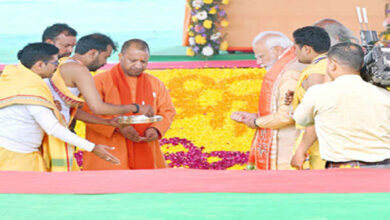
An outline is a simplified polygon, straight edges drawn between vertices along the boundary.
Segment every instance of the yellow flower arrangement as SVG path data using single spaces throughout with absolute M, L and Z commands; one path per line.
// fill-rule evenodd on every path
M 220 49 L 220 44 L 224 39 L 226 35 L 222 35 L 220 31 L 221 27 L 226 27 L 228 24 L 226 20 L 227 15 L 225 9 L 224 9 L 227 2 L 223 2 L 222 0 L 187 0 L 187 5 L 191 10 L 191 19 L 189 27 L 187 31 L 189 37 L 189 47 L 191 47 L 195 55 L 203 57 L 208 57 L 218 53 Z M 193 36 L 196 36 L 197 39 L 193 40 Z M 224 23 L 220 24 L 222 20 Z
M 195 54 L 193 50 L 191 49 L 193 48 L 188 47 L 186 50 L 186 55 L 189 56 L 194 56 Z
M 258 100 L 262 78 L 265 73 L 265 69 L 253 68 L 218 69 L 210 68 L 204 69 L 180 69 L 148 70 L 147 72 L 159 78 L 168 88 L 177 113 L 170 128 L 164 137 L 168 139 L 177 137 L 187 139 L 197 146 L 204 147 L 204 152 L 209 153 L 217 151 L 229 151 L 248 152 L 250 149 L 251 141 L 255 131 L 246 127 L 245 125 L 234 122 L 230 119 L 231 113 L 235 111 L 257 112 Z M 161 147 L 163 153 L 168 154 L 179 152 L 186 152 L 189 150 L 180 145 L 174 146 L 166 144 Z M 85 137 L 85 124 L 78 122 L 75 129 L 78 135 Z M 229 169 L 245 169 L 245 164 L 231 166 Z M 208 162 L 218 162 L 220 159 L 214 156 L 207 158 Z
M 207 29 L 210 29 L 212 26 L 212 21 L 210 20 L 206 20 L 203 22 L 203 26 Z
M 207 42 L 206 41 L 205 37 L 204 37 L 200 35 L 196 35 L 195 38 L 195 42 L 198 44 L 203 45 Z
M 209 10 L 209 14 L 213 15 L 216 14 L 217 10 L 216 11 L 215 7 L 214 7 Z
M 213 157 L 208 157 L 207 160 L 208 163 L 211 163 L 221 161 L 222 158 L 218 157 L 211 156 Z
M 230 119 L 230 114 L 235 111 L 257 112 L 258 100 L 262 78 L 265 73 L 265 69 L 251 68 L 239 68 L 235 69 L 181 69 L 151 70 L 147 72 L 163 81 L 170 91 L 175 108 L 179 110 L 170 128 L 164 138 L 178 137 L 185 138 L 191 141 L 197 146 L 204 146 L 206 152 L 217 151 L 238 151 L 245 152 L 250 150 L 250 143 L 253 137 L 254 131 L 241 124 L 234 122 Z
M 227 50 L 229 45 L 228 45 L 227 41 L 223 41 L 220 46 L 220 50 L 225 51 Z
M 237 164 L 233 166 L 228 168 L 227 170 L 244 170 L 246 167 L 246 165 L 243 165 Z
M 228 21 L 224 19 L 224 20 L 221 21 L 221 25 L 222 27 L 226 27 L 230 24 L 229 23 Z
M 229 4 L 229 0 L 222 0 L 222 4 L 226 5 Z

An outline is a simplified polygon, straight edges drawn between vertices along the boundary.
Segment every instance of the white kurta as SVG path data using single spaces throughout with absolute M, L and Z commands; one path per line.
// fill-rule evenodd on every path
M 65 142 L 79 147 L 88 151 L 92 151 L 95 145 L 95 144 L 88 141 L 78 136 L 70 131 L 65 127 L 61 125 L 50 109 L 39 105 L 13 105 L 0 109 L 0 146 L 10 151 L 25 153 L 30 153 L 38 150 L 42 143 L 44 133 L 46 133 L 60 139 Z
M 299 105 L 294 113 L 294 118 L 298 124 L 306 126 L 314 123 L 319 143 L 319 147 L 322 158 L 328 161 L 337 162 L 353 161 L 378 162 L 390 158 L 390 92 L 363 81 L 359 75 L 344 75 L 337 78 L 333 82 L 312 86 L 306 93 L 301 104 Z

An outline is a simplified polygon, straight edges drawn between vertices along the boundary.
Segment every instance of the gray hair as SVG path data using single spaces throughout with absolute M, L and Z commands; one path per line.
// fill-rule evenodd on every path
M 331 46 L 335 45 L 335 44 L 344 42 L 348 42 L 359 43 L 358 39 L 354 36 L 353 32 L 341 23 L 334 19 L 325 18 L 315 23 L 314 22 L 314 26 L 318 26 L 324 28 L 329 35 L 331 40 Z
M 260 33 L 253 39 L 252 45 L 254 48 L 257 42 L 258 42 L 267 36 L 272 35 L 274 36 L 270 37 L 264 42 L 268 49 L 270 49 L 276 46 L 279 46 L 283 48 L 284 49 L 291 47 L 293 44 L 292 42 L 287 36 L 280 32 L 274 31 L 265 31 Z

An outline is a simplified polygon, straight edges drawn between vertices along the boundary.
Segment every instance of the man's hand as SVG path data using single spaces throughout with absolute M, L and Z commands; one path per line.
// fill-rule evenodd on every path
M 118 121 L 118 117 L 114 117 L 116 118 L 107 119 L 107 125 L 108 125 L 119 128 L 120 126 L 119 122 Z
M 292 158 L 290 163 L 292 167 L 294 167 L 300 170 L 304 169 L 303 168 L 303 164 L 306 158 L 306 153 L 302 151 L 298 148 L 296 152 Z
M 110 147 L 105 145 L 97 144 L 96 145 L 92 151 L 93 153 L 102 159 L 115 164 L 118 165 L 120 164 L 120 160 L 108 152 L 107 150 L 113 150 L 114 148 L 115 147 Z
M 62 107 L 60 101 L 56 100 L 54 100 L 55 105 L 58 110 L 61 111 L 62 111 Z
M 145 130 L 145 140 L 143 141 L 148 142 L 149 142 L 157 140 L 159 138 L 159 134 L 156 128 L 151 127 Z
M 146 140 L 145 139 L 145 138 L 140 136 L 136 130 L 132 126 L 128 125 L 129 126 L 119 127 L 119 129 L 120 133 L 126 138 L 134 142 L 138 142 Z
M 251 115 L 250 117 L 246 117 L 243 121 L 243 123 L 247 125 L 249 128 L 256 129 L 257 127 L 255 123 L 255 119 L 257 118 L 256 115 Z
M 251 118 L 256 117 L 256 114 L 252 113 L 244 112 L 233 112 L 231 115 L 231 119 L 237 122 L 242 123 L 248 118 Z
M 286 105 L 290 105 L 292 103 L 294 94 L 294 91 L 290 90 L 287 90 L 289 91 L 285 94 L 285 98 L 284 103 Z
M 154 111 L 151 105 L 139 105 L 139 113 L 146 116 L 150 117 L 154 115 Z

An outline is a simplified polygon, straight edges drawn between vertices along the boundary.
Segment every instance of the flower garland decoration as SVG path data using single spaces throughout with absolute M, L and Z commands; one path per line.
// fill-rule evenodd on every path
M 160 146 L 164 146 L 169 145 L 165 148 L 174 148 L 179 145 L 182 145 L 187 151 L 169 152 L 169 150 L 165 151 L 165 158 L 168 163 L 168 166 L 172 168 L 176 167 L 180 167 L 198 169 L 205 169 L 224 170 L 234 166 L 239 165 L 243 166 L 248 162 L 249 152 L 231 151 L 214 151 L 209 153 L 205 152 L 205 148 L 196 146 L 190 141 L 184 138 L 183 139 L 175 137 L 167 139 L 165 138 L 160 140 Z
M 249 151 L 245 152 L 235 151 L 214 151 L 209 153 L 205 152 L 205 147 L 199 147 L 195 146 L 192 142 L 184 138 L 173 137 L 168 139 L 164 138 L 160 140 L 160 145 L 163 149 L 165 159 L 167 163 L 170 168 L 179 168 L 204 169 L 222 170 L 231 169 L 244 169 L 244 168 L 248 161 L 249 155 Z M 80 167 L 83 163 L 83 151 L 77 151 L 74 155 L 77 162 Z M 180 147 L 184 149 L 184 151 L 175 149 Z
M 224 6 L 228 4 L 229 0 L 187 0 L 188 6 L 191 10 L 191 19 L 190 24 L 188 30 L 189 42 L 189 46 L 187 49 L 187 56 L 194 56 L 209 57 L 215 54 L 219 54 L 219 50 L 227 50 L 229 44 L 224 40 L 225 36 L 222 35 L 220 31 L 222 28 L 226 27 L 230 24 L 226 19 L 227 15 L 225 9 L 224 11 Z
M 168 131 L 160 141 L 160 146 L 169 167 L 193 168 L 202 169 L 244 169 L 248 158 L 251 142 L 255 131 L 242 124 L 234 122 L 229 118 L 233 111 L 258 112 L 258 99 L 265 70 L 258 68 L 202 68 L 200 69 L 178 69 L 148 70 L 147 72 L 159 78 L 169 90 L 174 105 L 177 113 Z M 75 129 L 78 135 L 85 137 L 85 125 L 77 121 Z M 75 156 L 79 164 L 82 164 L 82 152 L 77 152 Z

